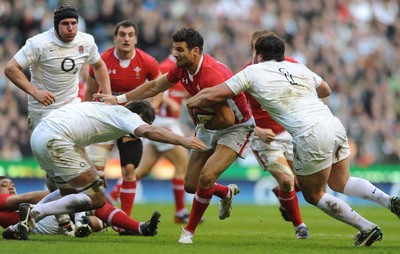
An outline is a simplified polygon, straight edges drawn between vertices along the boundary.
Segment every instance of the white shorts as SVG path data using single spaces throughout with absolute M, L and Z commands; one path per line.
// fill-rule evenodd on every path
M 329 167 L 333 164 L 343 160 L 350 155 L 350 151 L 346 131 L 338 118 L 332 117 L 321 122 L 304 132 L 298 135 L 293 137 L 293 142 L 294 164 L 296 175 L 310 175 Z
M 240 124 L 236 124 L 228 128 L 220 130 L 210 130 L 197 126 L 195 130 L 195 136 L 204 142 L 207 146 L 209 150 L 214 149 L 217 144 L 223 145 L 230 148 L 236 152 L 240 158 L 245 158 L 250 147 L 250 142 L 254 135 L 255 123 L 253 117 L 244 123 Z
M 280 157 L 284 158 L 289 161 L 293 161 L 293 151 L 292 136 L 286 131 L 282 131 L 284 132 L 278 134 L 272 142 L 268 143 L 264 142 L 264 141 L 255 135 L 251 143 L 251 147 L 259 164 L 264 170 L 268 170 L 269 166 Z
M 179 135 L 184 136 L 184 133 L 180 125 L 179 119 L 174 118 L 170 117 L 165 117 L 157 116 L 154 121 L 152 125 L 162 127 L 169 130 L 174 133 Z M 167 143 L 158 142 L 146 139 L 145 138 L 144 145 L 149 144 L 155 147 L 155 149 L 159 152 L 163 152 L 171 150 L 175 148 L 175 145 Z
M 66 182 L 93 168 L 93 166 L 82 149 L 75 146 L 75 143 L 66 136 L 54 132 L 48 127 L 46 123 L 42 122 L 34 130 L 31 137 L 31 147 L 34 155 L 42 169 L 46 171 L 49 175 L 56 183 L 62 181 Z
M 42 119 L 46 116 L 52 111 L 50 110 L 46 110 L 48 111 L 28 111 L 28 124 L 30 129 L 33 130 L 37 127 L 36 126 L 40 123 L 41 119 Z

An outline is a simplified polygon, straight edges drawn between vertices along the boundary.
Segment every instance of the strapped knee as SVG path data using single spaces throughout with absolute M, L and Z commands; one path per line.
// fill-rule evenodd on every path
M 117 143 L 120 157 L 120 162 L 122 167 L 124 167 L 128 164 L 133 164 L 136 169 L 140 162 L 143 150 L 143 147 L 141 139 L 123 141 L 124 137 L 118 139 Z

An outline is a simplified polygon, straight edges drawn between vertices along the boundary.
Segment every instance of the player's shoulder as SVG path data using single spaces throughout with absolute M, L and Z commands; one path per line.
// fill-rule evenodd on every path
M 155 57 L 154 57 L 148 53 L 140 49 L 136 48 L 136 54 L 135 58 L 136 57 L 143 59 L 147 61 L 151 61 L 152 63 L 157 62 L 158 65 L 158 62 Z
M 223 63 L 217 60 L 211 56 L 207 54 L 203 54 L 203 61 L 202 68 L 207 69 L 212 69 L 214 73 L 215 72 L 220 72 L 225 73 L 229 75 L 232 75 L 232 73 L 230 69 Z
M 30 38 L 26 41 L 26 45 L 29 45 L 30 47 L 41 48 L 48 47 L 47 45 L 51 44 L 53 42 L 53 38 L 54 30 L 52 29 L 49 30 L 38 34 Z
M 114 57 L 114 53 L 115 47 L 112 47 L 107 49 L 101 53 L 101 58 L 102 56 L 103 60 L 105 60 L 111 57 Z
M 90 34 L 84 32 L 78 31 L 77 35 L 76 35 L 75 39 L 80 41 L 84 43 L 91 44 L 95 44 L 95 40 L 93 36 Z

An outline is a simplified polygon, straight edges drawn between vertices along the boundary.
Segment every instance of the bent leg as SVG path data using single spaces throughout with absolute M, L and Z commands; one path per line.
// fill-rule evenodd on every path
M 326 193 L 325 186 L 327 182 L 331 168 L 330 167 L 323 170 L 308 176 L 302 176 L 298 175 L 298 179 L 300 187 L 307 202 L 316 206 L 325 213 L 336 219 L 354 227 L 358 229 L 362 232 L 368 232 L 372 230 L 376 225 L 370 222 L 364 218 L 351 208 L 347 203 L 340 199 L 330 194 Z
M 356 177 L 350 177 L 349 166 L 349 159 L 347 158 L 343 160 L 332 165 L 332 168 L 328 183 L 331 189 L 349 196 L 360 198 L 374 202 L 383 206 L 389 209 L 391 208 L 390 201 L 391 197 L 378 188 L 374 185 L 368 181 L 364 179 Z

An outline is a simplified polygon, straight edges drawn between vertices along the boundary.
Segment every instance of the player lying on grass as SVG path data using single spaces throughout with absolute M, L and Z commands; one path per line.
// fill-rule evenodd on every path
M 70 214 L 102 208 L 106 205 L 106 198 L 103 185 L 104 181 L 99 174 L 82 149 L 88 145 L 113 139 L 129 134 L 139 137 L 144 137 L 152 140 L 185 146 L 190 149 L 202 150 L 206 148 L 205 143 L 194 137 L 184 137 L 173 133 L 163 128 L 151 125 L 156 114 L 148 102 L 140 101 L 130 103 L 124 106 L 92 102 L 86 102 L 68 105 L 52 112 L 42 120 L 32 133 L 31 140 L 31 146 L 33 153 L 39 164 L 57 186 L 59 190 L 51 193 L 35 206 L 27 203 L 21 204 L 19 208 L 20 222 L 15 233 L 18 239 L 24 240 L 28 239 L 28 234 L 37 222 L 49 215 L 62 214 Z M 155 234 L 155 223 L 145 224 L 143 234 Z
M 119 235 L 141 235 L 141 233 L 148 235 L 153 235 L 152 231 L 148 234 L 146 234 L 145 227 L 152 223 L 152 228 L 156 229 L 158 222 L 159 215 L 156 211 L 148 222 L 138 222 L 128 216 L 122 211 L 108 204 L 99 209 L 86 213 L 94 215 L 87 217 L 85 212 L 73 214 L 75 224 L 70 222 L 60 226 L 55 216 L 48 216 L 36 223 L 32 232 L 36 234 L 62 234 L 70 236 L 84 237 L 89 235 L 92 231 L 96 232 L 101 231 L 109 225 L 118 227 L 123 229 Z M 0 176 L 0 226 L 7 228 L 3 233 L 4 239 L 17 239 L 16 231 L 19 220 L 18 206 L 22 203 L 27 202 L 36 204 L 38 202 L 50 192 L 46 191 L 35 191 L 22 194 L 18 194 L 13 181 L 9 178 L 4 176 Z M 156 234 L 155 229 L 154 234 Z

